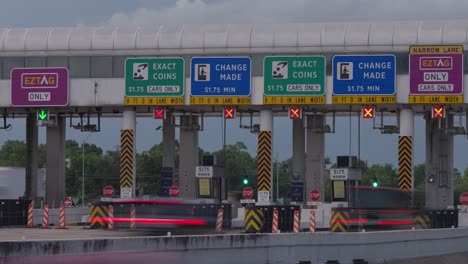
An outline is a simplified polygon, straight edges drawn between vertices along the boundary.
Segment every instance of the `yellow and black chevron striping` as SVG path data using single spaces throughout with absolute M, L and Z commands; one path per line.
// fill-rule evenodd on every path
M 415 216 L 414 223 L 415 230 L 416 229 L 428 229 L 430 224 L 430 219 L 428 215 L 424 213 L 423 214 L 419 214 Z
M 348 212 L 341 211 L 337 211 L 332 209 L 331 213 L 330 228 L 330 232 L 347 232 L 348 230 L 348 224 L 347 220 L 350 218 Z
M 254 207 L 250 208 L 246 208 L 245 211 L 245 217 L 244 221 L 245 231 L 247 233 L 254 233 L 258 232 L 262 229 L 263 225 L 264 214 L 261 210 Z
M 272 146 L 271 141 L 272 143 L 271 131 L 260 131 L 258 135 L 258 176 L 257 181 L 258 191 L 270 191 L 271 187 L 271 154 Z
M 413 153 L 412 149 L 413 145 L 413 138 L 410 136 L 400 136 L 398 144 L 398 185 L 400 190 L 406 190 L 408 191 L 412 189 L 412 173 Z
M 105 227 L 107 222 L 108 211 L 107 206 L 101 205 L 93 205 L 92 207 L 91 205 L 91 210 L 89 220 L 90 218 L 90 224 L 92 228 L 103 227 Z
M 120 188 L 132 188 L 133 182 L 133 166 L 134 166 L 133 162 L 134 144 L 134 130 L 121 130 L 121 139 L 120 162 Z

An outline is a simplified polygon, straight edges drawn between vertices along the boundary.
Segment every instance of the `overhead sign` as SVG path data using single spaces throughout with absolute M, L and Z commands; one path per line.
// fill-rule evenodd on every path
M 410 103 L 463 103 L 463 45 L 453 45 L 451 46 L 410 46 L 409 65 L 410 91 Z
M 250 57 L 195 57 L 191 59 L 191 98 L 190 103 L 196 105 L 216 104 L 225 105 L 250 104 L 251 84 L 251 61 Z
M 11 105 L 15 107 L 24 106 L 33 107 L 56 106 L 67 106 L 69 101 L 69 74 L 67 68 L 14 68 L 11 72 Z
M 388 104 L 395 103 L 396 79 L 396 59 L 394 55 L 335 55 L 333 59 L 332 76 L 333 74 L 333 104 Z
M 213 176 L 213 166 L 196 166 L 195 171 L 195 176 L 198 178 L 212 178 Z
M 162 57 L 158 58 L 127 58 L 125 64 L 125 94 L 126 98 L 125 105 L 180 105 L 184 103 L 184 85 L 185 81 L 184 68 L 184 58 L 179 58 Z
M 325 99 L 324 95 L 325 91 L 326 61 L 324 56 L 266 56 L 264 60 L 264 104 L 325 104 Z

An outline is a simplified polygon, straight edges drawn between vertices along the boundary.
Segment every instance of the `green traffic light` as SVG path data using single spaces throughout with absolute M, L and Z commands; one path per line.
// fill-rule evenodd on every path
M 378 182 L 376 177 L 374 177 L 372 182 L 372 186 L 375 188 L 379 187 L 378 186 Z
M 243 182 L 242 180 L 243 185 L 248 185 L 249 183 L 249 182 L 248 178 L 243 178 Z
M 43 110 L 41 110 L 38 114 L 38 116 L 40 120 L 44 120 L 47 119 L 48 113 Z

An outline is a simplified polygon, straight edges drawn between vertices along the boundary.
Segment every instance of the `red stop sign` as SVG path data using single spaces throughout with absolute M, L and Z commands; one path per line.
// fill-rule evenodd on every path
M 461 194 L 459 198 L 460 203 L 463 205 L 468 205 L 468 192 L 465 192 Z
M 311 201 L 316 202 L 320 199 L 320 191 L 316 189 L 314 189 L 310 192 L 309 196 Z
M 172 198 L 176 198 L 180 196 L 180 190 L 178 186 L 171 186 L 169 189 L 169 196 Z
M 65 207 L 67 207 L 67 208 L 72 206 L 72 201 L 71 197 L 65 197 L 64 202 Z
M 254 190 L 250 187 L 244 187 L 242 191 L 242 195 L 244 199 L 252 199 L 254 195 Z
M 104 197 L 109 198 L 111 198 L 114 194 L 114 188 L 111 186 L 105 186 L 103 189 L 103 193 Z

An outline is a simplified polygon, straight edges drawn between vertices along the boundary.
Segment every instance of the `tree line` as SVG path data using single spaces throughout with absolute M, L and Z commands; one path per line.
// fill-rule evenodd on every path
M 85 199 L 94 199 L 102 196 L 102 188 L 107 185 L 112 185 L 118 192 L 120 181 L 120 155 L 118 150 L 112 150 L 104 151 L 94 144 L 84 143 L 84 151 Z M 199 156 L 210 155 L 220 157 L 224 160 L 227 185 L 229 191 L 240 191 L 243 187 L 241 182 L 244 177 L 249 177 L 252 185 L 256 187 L 257 158 L 249 153 L 244 143 L 237 142 L 212 153 L 199 149 Z M 148 150 L 136 154 L 136 190 L 139 195 L 149 195 L 154 196 L 159 194 L 160 186 L 160 173 L 162 165 L 162 143 L 153 146 Z M 81 198 L 82 166 L 82 145 L 74 140 L 67 140 L 65 144 L 67 164 L 65 173 L 66 195 L 77 198 Z M 373 164 L 367 167 L 365 161 L 360 161 L 359 166 L 363 171 L 363 176 L 361 180 L 361 185 L 370 186 L 372 179 L 376 177 L 381 187 L 398 187 L 398 169 L 391 164 Z M 26 142 L 16 140 L 7 140 L 0 149 L 0 166 L 17 167 L 26 167 Z M 289 198 L 291 190 L 290 184 L 291 178 L 292 159 L 281 161 L 273 161 L 273 176 L 276 185 L 276 176 L 278 176 L 279 188 L 279 197 Z M 414 168 L 415 205 L 424 207 L 425 193 L 425 164 L 418 164 Z M 458 204 L 458 197 L 463 192 L 468 191 L 468 169 L 464 170 L 463 174 L 454 167 L 454 204 Z M 39 147 L 38 167 L 46 167 L 46 146 L 42 143 Z M 325 200 L 329 201 L 331 196 L 330 191 L 330 180 L 326 176 L 325 183 Z M 175 149 L 175 162 L 177 168 L 179 163 L 179 145 L 176 140 Z M 327 157 L 325 164 L 328 168 L 334 166 Z M 276 186 L 273 191 L 273 197 L 276 197 Z

